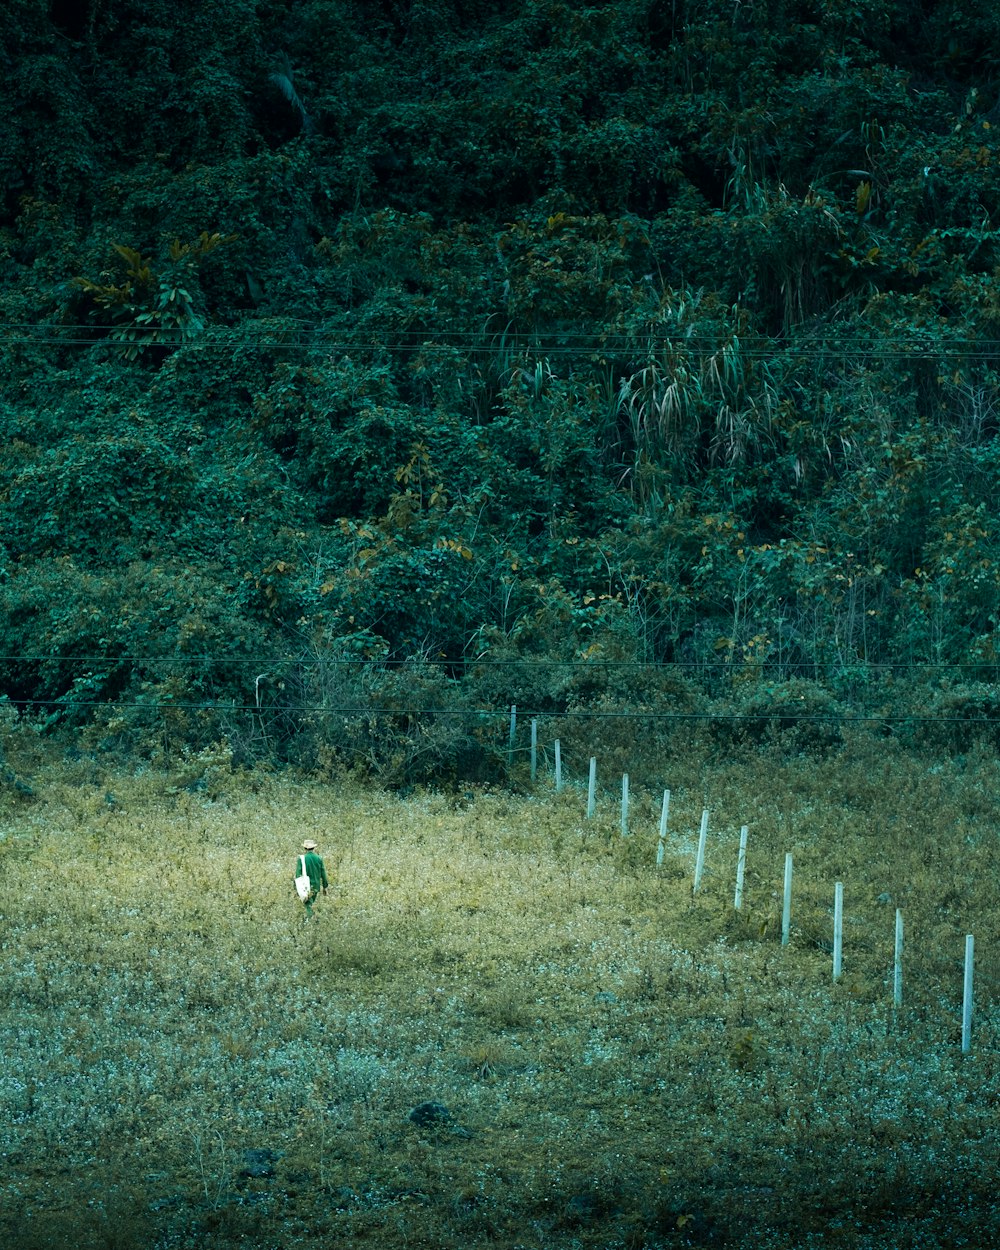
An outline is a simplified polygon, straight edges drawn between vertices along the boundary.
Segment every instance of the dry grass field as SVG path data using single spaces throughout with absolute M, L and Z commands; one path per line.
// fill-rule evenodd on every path
M 932 757 L 861 736 L 822 760 L 752 754 L 724 762 L 693 749 L 654 785 L 633 777 L 630 837 L 621 837 L 617 791 L 610 781 L 592 821 L 576 784 L 555 795 L 547 778 L 532 791 L 388 794 L 350 779 L 231 772 L 225 749 L 160 768 L 118 769 L 88 753 L 59 753 L 13 734 L 7 756 L 35 793 L 3 789 L 0 830 L 1 1244 L 11 1250 L 354 1247 L 647 1248 L 714 1245 L 742 1248 L 987 1246 L 1000 1237 L 1000 1203 L 993 1199 L 999 1144 L 997 756 Z M 318 841 L 334 883 L 308 923 L 291 885 L 297 849 L 308 836 Z M 976 1000 L 970 1053 L 960 1051 L 963 956 L 965 934 L 976 934 Z M 906 919 L 904 1006 L 892 1011 L 892 943 L 896 907 Z M 845 889 L 843 976 L 833 983 L 830 952 L 835 881 Z M 795 856 L 791 943 L 779 942 L 785 852 Z M 750 826 L 744 909 L 733 911 L 739 825 Z M 711 811 L 704 882 L 691 893 L 701 809 Z M 673 790 L 665 860 L 655 867 L 661 784 Z

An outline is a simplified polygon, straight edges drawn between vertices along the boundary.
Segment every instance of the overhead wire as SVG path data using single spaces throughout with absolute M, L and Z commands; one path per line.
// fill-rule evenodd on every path
M 300 321 L 296 324 L 316 331 L 308 337 L 274 336 L 274 327 L 261 327 L 266 336 L 256 336 L 253 325 L 232 327 L 242 336 L 237 340 L 208 338 L 182 343 L 158 341 L 151 335 L 134 339 L 99 337 L 121 330 L 122 326 L 91 324 L 85 333 L 66 334 L 47 323 L 6 323 L 0 329 L 4 343 L 11 345 L 105 347 L 117 350 L 156 347 L 193 352 L 228 351 L 243 348 L 351 353 L 376 351 L 402 353 L 457 350 L 472 354 L 494 355 L 507 348 L 545 357 L 576 356 L 585 353 L 629 352 L 636 357 L 656 348 L 681 347 L 718 350 L 733 343 L 731 337 L 644 332 L 604 334 L 580 331 L 560 331 L 549 337 L 530 332 L 499 331 L 493 335 L 468 332 L 395 331 L 393 340 L 336 337 L 325 341 L 321 324 Z M 955 338 L 932 344 L 922 343 L 888 346 L 854 335 L 793 342 L 783 339 L 739 345 L 740 354 L 754 360 L 785 354 L 804 359 L 824 359 L 835 353 L 845 359 L 903 359 L 926 360 L 968 355 L 991 361 L 1000 358 L 1000 340 Z
M 25 698 L 6 700 L 9 706 L 30 708 L 136 710 L 171 712 L 180 711 L 263 714 L 269 712 L 284 715 L 332 715 L 373 720 L 404 718 L 411 721 L 427 717 L 463 717 L 469 719 L 509 718 L 511 708 L 472 708 L 424 707 L 373 708 L 366 706 L 334 706 L 319 704 L 269 704 L 213 702 L 106 700 Z M 525 714 L 542 720 L 639 721 L 713 722 L 722 721 L 779 721 L 783 723 L 884 724 L 913 723 L 1000 724 L 1000 717 L 939 716 L 916 713 L 846 713 L 842 714 L 794 713 L 779 708 L 756 712 L 686 712 L 657 710 L 615 711 L 584 709 L 548 710 Z
M 240 348 L 253 348 L 278 352 L 336 353 L 342 357 L 372 352 L 400 355 L 431 351 L 453 346 L 446 344 L 401 345 L 375 344 L 368 345 L 268 342 L 241 343 Z M 855 363 L 871 360 L 891 360 L 932 361 L 974 359 L 985 362 L 1000 361 L 1000 348 L 987 351 L 980 348 L 964 350 L 901 351 L 867 348 L 854 351 L 838 350 L 837 354 L 841 362 Z M 36 340 L 20 339 L 19 345 L 62 347 L 108 348 L 119 351 L 134 348 L 158 347 L 175 348 L 173 344 L 124 340 L 88 340 L 84 339 Z M 579 357 L 581 349 L 557 346 L 538 350 L 544 359 Z M 773 360 L 778 353 L 774 348 L 741 348 L 741 356 L 751 360 Z M 795 359 L 815 362 L 830 358 L 830 351 L 817 350 L 794 350 Z M 198 344 L 198 352 L 235 350 L 233 344 Z M 494 350 L 486 347 L 457 348 L 470 355 L 492 355 Z M 614 352 L 614 347 L 592 348 L 593 354 Z
M 704 670 L 762 669 L 776 667 L 846 672 L 887 672 L 903 670 L 1000 670 L 1000 659 L 972 661 L 818 661 L 779 657 L 767 659 L 666 660 L 660 661 L 628 660 L 598 657 L 563 659 L 494 659 L 475 657 L 388 658 L 305 656 L 280 657 L 221 655 L 193 652 L 173 655 L 93 654 L 66 655 L 55 653 L 0 655 L 0 663 L 154 664 L 203 662 L 221 666 L 226 664 L 350 667 L 419 667 L 423 665 L 442 667 L 527 667 L 629 668 L 655 671 L 682 668 Z
M 610 341 L 633 342 L 642 337 L 689 341 L 715 341 L 715 336 L 680 333 L 672 334 L 652 327 L 645 331 L 602 331 L 562 328 L 550 332 L 551 337 L 557 339 L 576 339 L 589 343 Z M 493 331 L 460 329 L 434 331 L 435 336 L 443 341 L 482 343 L 490 335 L 492 341 L 538 341 L 544 337 L 544 331 L 507 329 Z M 283 316 L 236 323 L 231 326 L 215 323 L 211 329 L 243 332 L 258 325 L 273 330 L 275 320 L 321 331 L 327 323 L 313 319 Z M 810 341 L 816 344 L 847 343 L 870 344 L 871 336 L 830 332 L 829 336 L 818 331 Z M 20 330 L 59 331 L 62 327 L 49 321 L 3 321 L 0 327 Z M 1000 338 L 968 337 L 957 336 L 946 340 L 954 343 L 1000 347 Z M 124 322 L 88 322 L 86 328 L 97 331 L 122 330 Z M 412 339 L 428 337 L 428 330 L 398 328 L 395 333 Z M 786 338 L 776 338 L 771 341 L 778 346 L 795 346 L 794 340 Z

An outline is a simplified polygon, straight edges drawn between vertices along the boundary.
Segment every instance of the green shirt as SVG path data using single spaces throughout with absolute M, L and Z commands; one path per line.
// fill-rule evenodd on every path
M 328 886 L 328 881 L 323 859 L 311 850 L 303 855 L 306 874 L 309 876 L 311 888 L 314 893 Z

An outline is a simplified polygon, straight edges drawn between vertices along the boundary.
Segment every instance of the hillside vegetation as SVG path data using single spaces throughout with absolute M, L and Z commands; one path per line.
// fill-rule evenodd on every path
M 668 710 L 743 715 L 752 733 L 804 699 L 810 714 L 994 718 L 998 591 L 998 274 L 1000 18 L 991 6 L 811 3 L 494 3 L 240 1 L 192 12 L 164 0 L 10 1 L 0 37 L 0 361 L 0 689 L 40 722 L 91 728 L 110 749 L 148 752 L 164 740 L 196 750 L 225 736 L 241 760 L 282 759 L 317 768 L 333 753 L 395 782 L 452 774 L 484 779 L 503 772 L 503 725 L 475 714 L 518 706 L 555 714 L 653 701 Z M 559 667 L 580 660 L 686 666 L 668 670 Z

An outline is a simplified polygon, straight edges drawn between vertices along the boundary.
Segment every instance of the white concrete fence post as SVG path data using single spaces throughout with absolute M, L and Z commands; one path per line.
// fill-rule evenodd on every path
M 709 816 L 709 810 L 704 808 L 702 814 L 693 886 L 693 893 L 697 893 L 700 887 L 704 866 Z
M 596 798 L 596 772 L 597 762 L 596 757 L 591 757 L 590 762 L 589 781 L 588 785 L 587 816 L 588 819 L 593 818 L 595 810 Z
M 782 934 L 781 943 L 784 947 L 789 944 L 790 929 L 793 863 L 792 853 L 788 852 L 785 858 L 782 916 Z
M 971 1032 L 973 1008 L 973 973 L 974 951 L 974 935 L 966 935 L 965 948 L 963 998 L 962 1025 L 962 1040 L 961 1047 L 963 1055 L 971 1050 Z
M 657 869 L 662 867 L 665 851 L 665 841 L 669 811 L 670 797 L 670 789 L 665 789 L 663 793 L 659 830 L 659 837 L 656 860 Z
M 745 873 L 746 856 L 748 836 L 748 826 L 744 825 L 741 827 L 734 904 L 734 909 L 738 911 L 742 909 Z
M 833 953 L 833 976 L 834 982 L 840 978 L 842 971 L 843 914 L 844 887 L 842 882 L 836 882 L 835 887 L 834 920 Z

